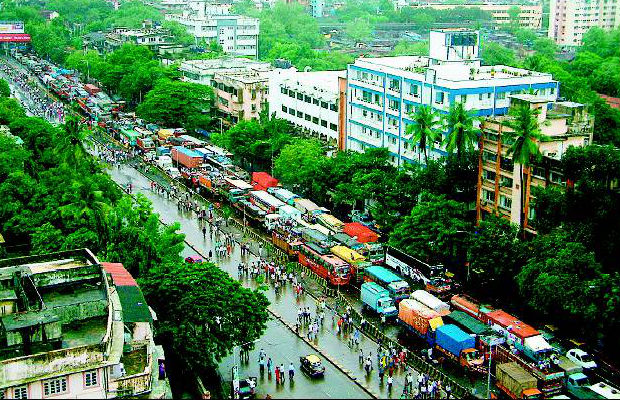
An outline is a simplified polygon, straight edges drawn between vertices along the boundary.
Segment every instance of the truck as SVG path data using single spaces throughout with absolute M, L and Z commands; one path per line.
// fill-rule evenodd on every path
M 515 362 L 508 363 L 497 364 L 496 369 L 496 385 L 504 394 L 513 399 L 519 399 L 536 400 L 542 398 L 542 393 L 537 388 L 537 379 Z
M 173 160 L 178 163 L 188 168 L 197 168 L 203 163 L 203 158 L 201 154 L 190 149 L 180 146 L 174 146 L 171 151 L 171 155 Z
M 367 282 L 361 285 L 361 300 L 363 304 L 362 307 L 365 309 L 370 309 L 380 315 L 385 316 L 385 319 L 395 317 L 399 313 L 394 305 L 393 299 L 390 296 L 388 291 L 376 283 L 372 282 Z
M 581 372 L 577 373 L 574 373 L 567 377 L 566 384 L 566 388 L 570 396 L 577 399 L 604 399 L 605 397 L 596 392 L 591 389 L 591 385 L 589 379 L 586 375 Z
M 452 324 L 446 324 L 436 328 L 436 336 L 435 349 L 452 361 L 469 371 L 481 373 L 485 373 L 484 362 L 484 357 L 476 348 L 476 338 L 466 333 L 457 326 Z
M 423 339 L 432 347 L 435 343 L 435 331 L 437 327 L 443 325 L 442 315 L 432 310 L 423 304 L 413 299 L 403 299 L 398 306 L 398 321 L 406 330 Z
M 364 270 L 364 281 L 375 282 L 389 291 L 397 304 L 402 300 L 408 298 L 411 291 L 408 283 L 403 280 L 403 278 L 391 271 L 381 266 L 370 266 Z
M 410 297 L 418 301 L 438 313 L 446 311 L 448 313 L 450 308 L 447 303 L 443 302 L 433 295 L 424 290 L 417 290 L 412 293 Z

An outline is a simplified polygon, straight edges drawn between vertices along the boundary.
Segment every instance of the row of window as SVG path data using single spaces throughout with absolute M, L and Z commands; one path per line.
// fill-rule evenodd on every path
M 42 381 L 43 389 L 43 397 L 52 396 L 67 393 L 68 391 L 68 376 L 67 376 Z M 4 390 L 0 390 L 0 398 L 11 397 L 11 390 L 13 399 L 29 399 L 28 385 L 23 385 Z M 99 384 L 98 370 L 83 372 L 83 388 L 97 387 Z
M 337 112 L 338 110 L 338 105 L 334 103 L 324 101 L 302 93 L 283 87 L 281 87 L 281 93 L 286 94 L 290 97 L 299 100 L 301 100 L 309 104 L 313 104 L 321 107 L 322 108 Z
M 296 110 L 292 108 L 288 108 L 284 105 L 282 105 L 282 112 L 287 113 L 298 118 L 303 118 L 307 121 L 311 122 L 316 125 L 319 125 L 326 128 L 329 127 L 333 132 L 338 130 L 337 124 L 332 123 L 328 123 L 328 121 L 309 115 L 311 114 L 303 113 L 302 111 Z

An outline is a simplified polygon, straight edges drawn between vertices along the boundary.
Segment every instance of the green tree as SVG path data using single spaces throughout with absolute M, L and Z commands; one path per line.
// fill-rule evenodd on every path
M 457 156 L 460 160 L 463 154 L 467 151 L 473 150 L 474 146 L 478 140 L 478 130 L 474 128 L 474 117 L 470 112 L 466 110 L 462 102 L 458 102 L 451 105 L 446 121 L 446 125 L 448 130 L 444 143 L 448 152 L 452 153 L 456 151 Z
M 275 161 L 274 168 L 274 175 L 280 179 L 282 183 L 293 187 L 308 188 L 310 192 L 312 187 L 312 182 L 315 178 L 324 155 L 321 143 L 315 139 L 299 139 L 285 146 Z
M 165 126 L 176 126 L 181 125 L 189 131 L 199 128 L 207 127 L 211 120 L 211 114 L 213 103 L 213 89 L 207 86 L 185 82 L 164 80 L 159 82 L 146 96 L 144 100 L 137 108 L 137 114 L 143 118 Z
M 7 98 L 10 97 L 11 93 L 10 87 L 7 81 L 3 79 L 0 79 L 0 98 L 5 97 L 3 98 Z
M 367 19 L 361 18 L 357 18 L 357 19 L 347 22 L 345 29 L 346 35 L 356 42 L 362 42 L 366 40 L 371 37 L 372 33 L 372 27 Z
M 513 161 L 519 168 L 521 193 L 520 194 L 520 230 L 523 231 L 524 223 L 524 207 L 525 189 L 526 185 L 523 182 L 524 168 L 530 167 L 532 159 L 540 157 L 540 152 L 538 142 L 542 140 L 542 136 L 537 117 L 540 111 L 531 109 L 528 104 L 522 104 L 510 110 L 513 118 L 505 123 L 512 131 L 504 131 L 504 134 L 511 138 L 514 142 L 507 151 L 507 155 L 512 156 Z
M 443 195 L 435 195 L 428 193 L 422 193 L 419 201 L 410 214 L 403 219 L 395 228 L 389 240 L 389 244 L 423 260 L 430 261 L 443 261 L 454 256 L 458 247 L 463 246 L 465 238 L 462 233 L 469 229 L 470 224 L 463 219 L 465 212 L 464 204 L 448 199 Z
M 520 17 L 521 11 L 520 7 L 516 6 L 511 6 L 508 10 L 507 12 L 509 16 L 509 25 L 512 30 L 515 30 L 519 28 L 520 24 Z
M 481 53 L 481 57 L 485 65 L 495 66 L 496 65 L 500 65 L 515 66 L 516 60 L 514 50 L 493 42 L 487 42 L 482 46 Z
M 413 143 L 417 143 L 420 151 L 423 152 L 425 159 L 425 163 L 428 163 L 427 146 L 432 149 L 434 147 L 434 143 L 440 134 L 438 130 L 441 124 L 441 120 L 438 113 L 429 106 L 423 105 L 418 107 L 417 106 L 414 113 L 410 114 L 410 119 L 415 123 L 409 125 L 407 128 L 407 134 L 411 136 Z
M 398 42 L 391 54 L 391 55 L 396 56 L 405 55 L 409 55 L 428 56 L 429 52 L 429 41 L 415 42 L 403 41 Z
M 211 263 L 193 264 L 176 263 L 169 266 L 152 270 L 141 282 L 141 286 L 145 293 L 148 302 L 159 315 L 159 334 L 172 345 L 172 349 L 190 364 L 188 370 L 203 371 L 207 368 L 215 368 L 220 361 L 232 351 L 233 347 L 259 339 L 266 328 L 268 299 L 261 293 L 244 288 L 226 273 Z

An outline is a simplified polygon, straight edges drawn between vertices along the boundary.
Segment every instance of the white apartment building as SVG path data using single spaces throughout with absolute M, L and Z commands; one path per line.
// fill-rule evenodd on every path
M 457 7 L 472 8 L 479 8 L 484 11 L 488 12 L 492 15 L 493 21 L 496 25 L 506 24 L 510 23 L 510 16 L 508 11 L 515 6 L 520 9 L 519 20 L 519 25 L 524 28 L 536 30 L 542 28 L 542 6 L 541 2 L 524 0 L 520 1 L 494 1 L 458 3 L 447 1 L 417 1 L 413 3 L 405 1 L 394 2 L 397 9 L 407 6 L 415 8 L 431 8 L 437 10 L 446 10 L 453 9 Z
M 609 30 L 620 26 L 620 0 L 550 0 L 550 12 L 548 37 L 554 40 L 559 46 L 572 47 L 580 45 L 584 34 L 591 28 L 598 27 Z
M 193 35 L 197 40 L 203 39 L 209 42 L 214 40 L 223 47 L 225 53 L 256 58 L 258 53 L 259 19 L 229 14 L 230 4 L 217 4 L 202 0 L 193 0 L 188 2 L 187 8 L 178 14 L 166 14 L 165 19 L 177 22 L 186 27 L 189 34 Z
M 431 30 L 430 39 L 430 57 L 409 56 L 370 58 L 359 58 L 347 69 L 347 97 L 348 101 L 345 148 L 358 151 L 371 147 L 388 147 L 392 162 L 399 166 L 406 162 L 422 162 L 421 152 L 406 128 L 414 123 L 410 116 L 418 105 L 429 105 L 441 114 L 447 114 L 451 105 L 458 102 L 464 103 L 465 107 L 477 116 L 506 115 L 509 104 L 508 95 L 531 91 L 552 102 L 558 98 L 559 84 L 548 74 L 500 65 L 492 66 L 481 66 L 478 56 L 479 46 L 479 32 L 466 29 Z M 437 158 L 446 154 L 440 143 L 445 139 L 445 132 L 442 138 L 429 146 L 429 158 Z
M 269 82 L 269 102 L 270 114 L 275 113 L 276 117 L 284 119 L 301 128 L 308 134 L 336 146 L 343 142 L 344 134 L 344 114 L 346 110 L 346 98 L 344 94 L 346 87 L 346 70 L 334 71 L 300 72 L 293 68 L 288 69 L 276 69 L 271 74 Z

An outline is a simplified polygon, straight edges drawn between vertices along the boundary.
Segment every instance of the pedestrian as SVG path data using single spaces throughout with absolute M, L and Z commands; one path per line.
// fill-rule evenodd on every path
M 276 367 L 275 370 L 275 374 L 276 384 L 279 384 L 280 382 L 280 371 L 279 367 Z
M 273 362 L 271 358 L 269 357 L 267 362 L 267 366 L 268 378 L 271 379 L 272 372 L 273 368 Z
M 203 239 L 207 240 L 206 239 L 206 227 L 203 227 L 202 230 L 203 235 Z
M 364 361 L 364 353 L 362 348 L 360 348 L 359 353 L 359 362 L 361 365 Z
M 213 257 L 213 253 L 211 249 L 210 248 L 208 255 L 209 259 L 211 260 Z
M 389 393 L 391 393 L 392 389 L 393 382 L 393 378 L 392 376 L 388 376 L 387 380 L 388 392 Z
M 295 371 L 295 369 L 293 363 L 291 362 L 289 366 L 289 378 L 291 381 L 292 382 L 294 377 Z
M 261 375 L 264 373 L 265 365 L 265 357 L 264 355 L 259 358 L 259 367 Z
M 451 387 L 449 383 L 447 383 L 445 389 L 446 395 L 446 399 L 450 399 L 451 397 Z
M 281 383 L 284 384 L 285 379 L 284 374 L 285 368 L 284 370 L 284 366 L 282 363 L 280 366 L 280 375 Z

